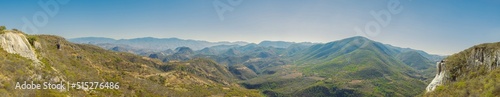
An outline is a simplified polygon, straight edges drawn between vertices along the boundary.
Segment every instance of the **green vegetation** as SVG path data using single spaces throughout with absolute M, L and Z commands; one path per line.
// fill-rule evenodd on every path
M 33 46 L 36 46 L 34 45 L 37 40 L 38 42 L 38 37 L 33 35 L 28 35 L 27 38 L 29 43 Z
M 4 26 L 0 26 L 0 31 L 2 31 L 6 30 L 6 27 Z
M 428 93 L 425 94 L 425 96 L 443 97 L 444 96 L 453 96 L 457 97 L 460 96 L 478 96 L 489 97 L 496 96 L 500 95 L 500 84 L 498 84 L 500 81 L 500 69 L 495 69 L 495 70 L 486 75 L 478 76 L 472 79 L 456 81 L 457 82 L 452 82 L 448 84 L 441 86 L 437 87 L 435 91 Z
M 343 97 L 348 96 L 414 96 L 422 93 L 427 85 L 424 78 L 431 78 L 433 75 L 422 76 L 424 71 L 435 68 L 432 61 L 415 52 L 405 52 L 387 47 L 382 44 L 360 37 L 356 37 L 339 41 L 323 44 L 314 45 L 295 54 L 290 58 L 284 60 L 295 60 L 287 64 L 292 65 L 279 65 L 274 67 L 262 68 L 253 71 L 273 71 L 276 73 L 261 73 L 256 77 L 245 81 L 241 84 L 250 89 L 258 89 L 268 96 L 301 96 L 305 97 L 326 96 L 339 96 Z M 250 65 L 245 65 L 253 69 L 256 66 Z M 412 61 L 413 58 L 422 58 L 418 60 Z M 433 70 L 431 73 L 435 74 Z
M 347 46 L 342 46 L 338 52 L 344 52 L 347 54 L 339 54 L 339 56 L 333 56 L 334 58 L 330 61 L 325 61 L 316 65 L 306 65 L 303 71 L 306 75 L 310 75 L 324 77 L 331 79 L 326 81 L 332 81 L 329 83 L 334 83 L 341 88 L 354 88 L 364 95 L 385 96 L 412 96 L 420 93 L 425 89 L 426 84 L 418 79 L 413 78 L 407 74 L 415 72 L 413 69 L 389 54 L 384 49 L 379 47 L 376 43 L 372 43 L 372 45 L 367 45 L 365 41 L 365 47 L 359 48 L 355 48 Z M 362 40 L 353 40 L 353 42 L 358 41 L 364 41 Z M 314 61 L 310 61 L 310 63 L 316 63 Z M 357 46 L 355 45 L 349 44 L 352 46 Z M 315 61 L 320 62 L 322 61 Z
M 4 34 L 6 29 L 6 27 L 4 26 L 0 26 L 0 34 Z

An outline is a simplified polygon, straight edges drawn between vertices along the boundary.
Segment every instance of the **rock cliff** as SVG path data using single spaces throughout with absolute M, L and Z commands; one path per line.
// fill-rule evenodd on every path
M 3 49 L 4 50 L 9 53 L 14 54 L 18 54 L 21 56 L 34 61 L 34 63 L 36 63 L 40 62 L 37 58 L 34 48 L 32 48 L 30 43 L 24 34 L 20 33 L 16 33 L 11 31 L 5 30 L 3 34 L 0 34 L 0 44 Z
M 436 73 L 435 77 L 429 85 L 427 86 L 426 91 L 428 92 L 432 91 L 438 86 L 442 84 L 445 77 L 445 73 L 447 72 L 443 71 L 444 69 L 444 61 L 440 61 L 442 62 L 437 62 L 436 66 L 437 70 L 437 75 Z
M 437 63 L 438 72 L 432 82 L 426 87 L 427 93 L 430 92 L 435 91 L 436 87 L 440 85 L 452 85 L 449 87 L 456 86 L 458 87 L 463 86 L 468 86 L 471 84 L 461 84 L 467 82 L 478 83 L 473 81 L 481 82 L 489 79 L 493 79 L 495 78 L 484 77 L 490 75 L 496 75 L 495 72 L 500 65 L 500 42 L 495 43 L 490 43 L 480 44 L 450 56 L 445 59 L 447 61 L 442 61 Z M 479 88 L 487 88 L 485 84 L 484 86 L 476 86 Z M 473 94 L 474 91 L 470 90 L 466 90 L 467 92 Z M 481 90 L 476 93 L 481 93 L 485 91 L 490 91 L 488 90 Z M 489 81 L 484 83 L 490 83 Z M 497 81 L 493 80 L 495 83 Z M 460 84 L 455 84 L 459 82 Z M 500 87 L 498 90 L 500 91 Z

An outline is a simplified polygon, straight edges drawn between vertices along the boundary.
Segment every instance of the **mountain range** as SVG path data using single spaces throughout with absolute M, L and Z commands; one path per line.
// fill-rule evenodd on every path
M 50 35 L 29 35 L 17 30 L 3 30 L 0 34 L 0 42 L 2 47 L 0 63 L 5 64 L 1 66 L 2 71 L 0 75 L 1 83 L 0 93 L 6 96 L 27 96 L 39 94 L 49 96 L 80 96 L 84 95 L 107 96 L 133 95 L 138 96 L 268 96 L 272 97 L 291 96 L 309 97 L 314 96 L 411 96 L 435 94 L 443 95 L 443 91 L 451 91 L 441 88 L 468 78 L 472 78 L 462 72 L 472 72 L 472 67 L 457 65 L 448 65 L 462 62 L 449 60 L 462 60 L 461 55 L 443 56 L 428 54 L 423 51 L 398 47 L 374 41 L 364 37 L 352 37 L 326 43 L 299 43 L 279 41 L 264 41 L 258 44 L 241 42 L 211 42 L 195 40 L 186 40 L 174 38 L 160 39 L 150 37 L 124 40 L 118 40 L 103 38 L 86 38 L 70 39 L 72 43 L 61 37 Z M 32 81 L 36 83 L 66 81 L 76 82 L 81 81 L 97 81 L 120 82 L 122 88 L 118 89 L 76 90 L 23 90 L 13 89 L 15 84 L 23 81 Z M 465 61 L 467 64 L 494 63 L 497 57 L 480 58 L 488 53 L 477 53 L 491 50 L 475 49 L 464 55 L 476 54 Z M 433 64 L 444 59 L 447 64 L 445 69 L 447 76 L 441 84 L 432 85 L 435 89 L 434 93 L 425 90 L 429 83 L 433 84 L 442 68 Z M 485 65 L 490 67 L 480 74 L 486 75 L 495 70 L 493 65 Z M 478 47 L 488 49 L 490 45 Z M 486 88 L 490 91 L 495 91 L 495 88 Z M 465 69 L 455 69 L 460 67 Z
M 258 44 L 224 44 L 212 46 L 208 46 L 215 43 L 200 41 L 196 44 L 207 46 L 202 49 L 194 49 L 188 45 L 179 46 L 173 50 L 169 48 L 158 49 L 159 52 L 148 52 L 150 53 L 127 51 L 123 52 L 140 53 L 140 55 L 162 60 L 164 62 L 180 62 L 198 58 L 208 58 L 222 65 L 227 66 L 229 71 L 240 80 L 240 84 L 249 89 L 257 89 L 262 91 L 266 96 L 288 96 L 292 95 L 311 96 L 331 95 L 344 96 L 348 95 L 359 96 L 410 96 L 417 95 L 423 92 L 425 87 L 434 76 L 436 69 L 433 64 L 445 57 L 443 56 L 428 54 L 423 51 L 406 48 L 402 48 L 378 42 L 362 37 L 352 37 L 346 39 L 325 43 L 299 43 L 280 41 L 264 41 Z M 77 42 L 75 39 L 69 39 L 73 42 L 86 43 L 116 45 L 128 45 L 126 46 L 120 46 L 124 49 L 140 49 L 143 51 L 154 51 L 149 49 L 137 48 L 131 45 L 142 44 L 146 44 L 155 40 L 162 40 L 165 45 L 176 45 L 161 39 L 142 38 L 130 39 L 136 41 L 136 43 L 96 41 L 83 38 L 79 38 Z M 114 47 L 109 50 L 122 51 Z M 101 47 L 109 49 L 111 47 L 100 45 Z
M 77 38 L 69 39 L 69 41 L 76 43 L 81 43 L 88 44 L 99 45 L 102 47 L 106 47 L 107 49 L 115 47 L 126 46 L 126 48 L 135 49 L 147 49 L 153 51 L 158 51 L 170 49 L 174 49 L 178 47 L 184 47 L 182 46 L 189 47 L 195 50 L 199 50 L 204 48 L 207 47 L 219 45 L 245 45 L 250 43 L 244 42 L 212 42 L 196 40 L 187 40 L 175 38 L 158 38 L 148 37 L 129 39 L 120 39 L 118 40 L 110 38 L 96 37 L 84 37 L 82 38 Z

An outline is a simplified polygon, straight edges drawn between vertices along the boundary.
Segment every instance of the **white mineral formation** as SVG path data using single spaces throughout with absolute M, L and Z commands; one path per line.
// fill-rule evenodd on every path
M 4 34 L 0 34 L 0 44 L 3 49 L 4 50 L 9 53 L 14 54 L 18 54 L 21 56 L 32 60 L 36 63 L 40 62 L 39 61 L 37 58 L 37 57 L 33 48 L 32 48 L 25 35 L 21 33 L 14 33 L 6 30 Z
M 435 77 L 429 85 L 427 86 L 426 91 L 426 92 L 430 92 L 435 90 L 435 88 L 443 83 L 443 79 L 445 78 L 444 63 L 444 61 L 440 61 L 442 62 L 437 62 L 436 67 L 437 65 L 437 73 Z

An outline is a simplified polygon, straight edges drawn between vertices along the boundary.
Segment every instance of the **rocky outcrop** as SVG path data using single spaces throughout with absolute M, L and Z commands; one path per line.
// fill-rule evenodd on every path
M 29 42 L 24 34 L 20 33 L 16 33 L 9 31 L 5 31 L 5 33 L 4 34 L 0 34 L 0 44 L 3 49 L 4 50 L 9 53 L 15 54 L 19 54 L 21 56 L 32 60 L 36 63 L 40 62 L 39 61 L 37 58 L 35 51 L 31 46 L 30 42 Z
M 442 84 L 444 80 L 446 71 L 445 73 L 444 69 L 444 65 L 445 67 L 444 63 L 445 65 L 444 61 L 439 61 L 441 62 L 437 62 L 436 66 L 437 70 L 437 75 L 436 73 L 435 77 L 430 84 L 426 87 L 426 91 L 429 92 L 433 91 L 437 86 L 442 85 Z
M 490 71 L 500 66 L 500 49 L 496 48 L 482 47 L 475 47 L 477 48 L 473 48 L 468 57 L 466 63 L 471 65 L 467 67 L 470 68 L 479 67 L 483 67 L 484 66 L 489 71 Z
M 442 61 L 437 63 L 438 72 L 432 82 L 426 88 L 427 92 L 433 91 L 437 86 L 459 81 L 471 79 L 480 76 L 485 75 L 489 73 L 495 69 L 500 66 L 500 42 L 496 43 L 488 43 L 475 46 L 463 51 L 450 56 L 446 58 L 446 61 Z

